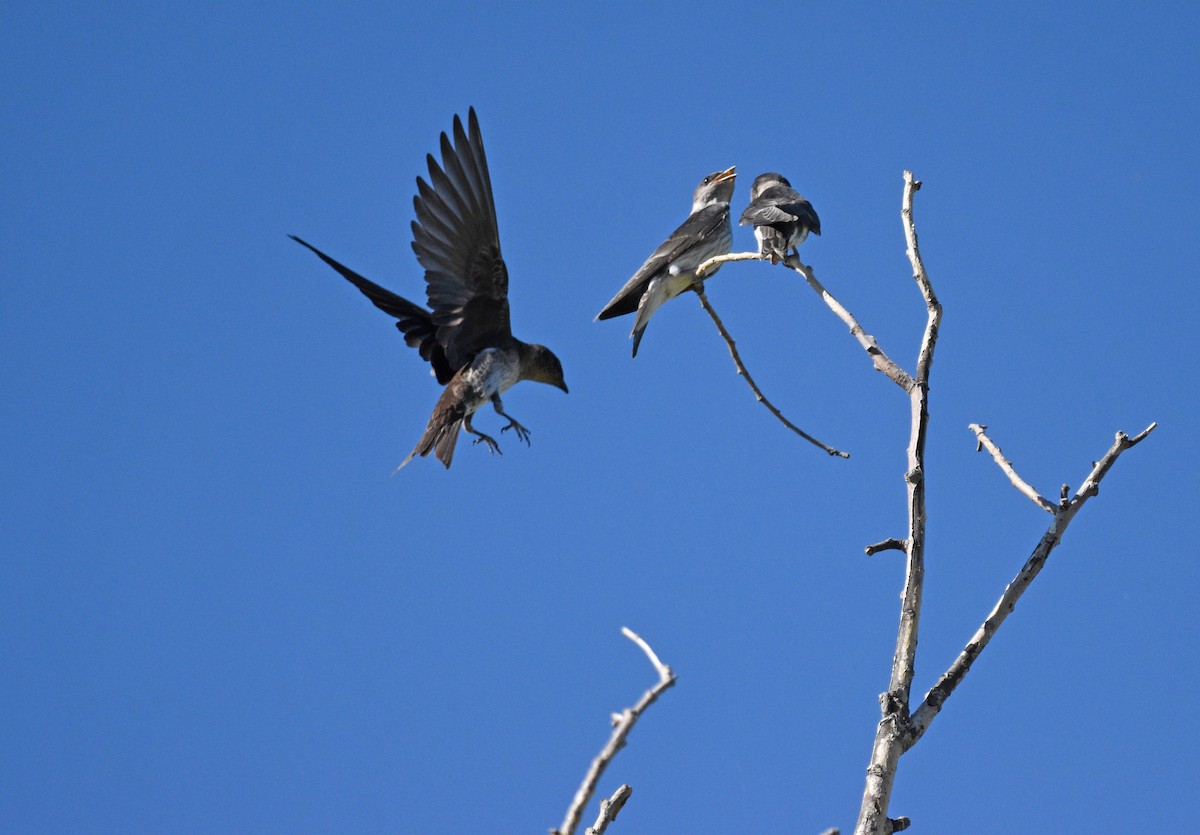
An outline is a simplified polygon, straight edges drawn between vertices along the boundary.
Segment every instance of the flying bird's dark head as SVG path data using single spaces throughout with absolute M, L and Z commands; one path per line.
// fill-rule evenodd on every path
M 541 345 L 534 344 L 528 346 L 528 357 L 522 363 L 524 370 L 524 378 L 554 386 L 568 393 L 568 388 L 565 382 L 562 364 L 556 355 L 549 349 Z
M 790 182 L 780 174 L 772 172 L 768 172 L 759 175 L 754 181 L 751 188 L 751 201 L 755 200 L 767 189 L 771 187 L 780 185 L 791 188 Z
M 698 211 L 706 206 L 718 203 L 730 203 L 734 191 L 736 174 L 734 166 L 722 171 L 715 172 L 706 176 L 697 187 L 694 192 L 692 212 Z

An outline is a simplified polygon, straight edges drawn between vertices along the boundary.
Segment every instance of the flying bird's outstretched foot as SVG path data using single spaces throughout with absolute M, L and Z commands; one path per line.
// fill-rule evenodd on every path
M 503 455 L 496 440 L 490 436 L 477 430 L 472 425 L 469 415 L 465 420 L 463 426 L 466 431 L 476 437 L 472 444 L 486 443 L 490 453 Z
M 473 444 L 485 443 L 491 453 L 503 455 L 503 454 L 494 438 L 483 433 L 475 431 L 471 432 L 477 436 Z
M 530 444 L 530 431 L 510 416 L 504 415 L 509 420 L 509 424 L 502 428 L 502 433 L 512 429 L 520 440 L 526 443 L 528 447 Z
M 501 401 L 499 395 L 493 395 L 492 400 L 493 406 L 497 414 L 507 419 L 509 423 L 501 429 L 501 434 L 512 429 L 515 433 L 519 440 L 524 441 L 528 447 L 530 444 L 530 431 L 514 418 L 503 411 L 503 406 Z
M 500 434 L 503 434 L 511 429 L 517 434 L 517 438 L 523 440 L 529 447 L 529 430 L 518 423 L 516 418 L 504 410 L 504 403 L 500 402 L 500 395 L 492 395 L 492 407 L 500 417 L 509 421 L 509 425 L 500 430 Z

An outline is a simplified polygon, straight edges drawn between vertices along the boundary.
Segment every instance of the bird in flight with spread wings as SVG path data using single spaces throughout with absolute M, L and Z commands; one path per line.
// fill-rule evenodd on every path
M 428 154 L 429 183 L 418 176 L 412 247 L 425 272 L 429 310 L 380 287 L 294 235 L 290 237 L 309 249 L 361 291 L 375 306 L 393 317 L 407 344 L 429 362 L 438 381 L 446 386 L 418 443 L 397 469 L 403 468 L 416 456 L 428 456 L 432 451 L 447 469 L 451 465 L 460 428 L 477 437 L 474 443 L 485 443 L 491 452 L 500 452 L 497 440 L 472 427 L 472 416 L 489 400 L 497 413 L 509 421 L 500 432 L 511 430 L 528 445 L 530 431 L 505 412 L 500 396 L 518 381 L 531 380 L 567 389 L 560 360 L 546 347 L 517 340 L 511 333 L 507 270 L 501 254 L 493 196 L 480 129 L 474 109 L 470 109 L 466 131 L 456 115 L 453 124 L 453 144 L 445 132 L 440 135 L 441 165 Z

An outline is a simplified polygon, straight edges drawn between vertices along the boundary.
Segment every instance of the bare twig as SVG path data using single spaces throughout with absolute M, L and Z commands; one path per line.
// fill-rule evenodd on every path
M 701 263 L 696 270 L 697 280 L 703 280 L 722 264 L 737 261 L 760 260 L 768 260 L 758 252 L 743 252 L 741 253 L 729 253 L 712 257 Z
M 905 540 L 893 538 L 889 538 L 865 547 L 865 552 L 867 556 L 872 556 L 886 550 L 898 550 L 902 551 L 906 550 L 907 544 Z
M 998 465 L 1017 489 L 1044 510 L 1052 514 L 1056 512 L 1056 506 L 1043 497 L 1017 474 L 1010 461 L 1004 457 L 999 447 L 985 434 L 987 426 L 973 423 L 968 426 L 976 434 L 979 449 L 986 448 Z
M 551 835 L 573 835 L 585 807 L 595 790 L 600 778 L 610 762 L 626 743 L 626 739 L 640 716 L 665 691 L 675 684 L 676 678 L 669 666 L 663 663 L 643 639 L 627 627 L 623 627 L 621 632 L 643 650 L 658 673 L 659 681 L 644 693 L 636 704 L 613 716 L 614 729 L 609 740 L 598 756 L 594 759 L 573 799 L 561 826 L 551 830 Z
M 915 385 L 912 377 L 886 354 L 879 346 L 874 336 L 867 333 L 852 314 L 818 281 L 812 268 L 802 263 L 795 253 L 787 255 L 784 264 L 804 277 L 812 289 L 820 295 L 827 305 L 849 328 L 851 333 L 870 356 L 875 368 L 883 373 L 907 392 Z
M 942 309 L 927 274 L 920 254 L 917 235 L 913 218 L 913 194 L 921 188 L 921 182 L 914 179 L 912 172 L 907 170 L 904 173 L 905 186 L 902 203 L 902 217 L 906 240 L 906 252 L 913 269 L 913 276 L 919 287 L 926 303 L 928 315 L 926 331 L 923 337 L 918 360 L 917 381 L 927 383 L 941 317 Z
M 1054 518 L 1047 531 L 1015 578 L 1010 582 L 994 608 L 957 658 L 928 693 L 912 719 L 912 732 L 908 747 L 921 738 L 948 698 L 966 675 L 974 661 L 988 644 L 1022 595 L 1043 568 L 1050 553 L 1061 541 L 1067 527 L 1087 499 L 1096 494 L 1101 480 L 1122 452 L 1134 446 L 1146 437 L 1158 424 L 1153 423 L 1133 439 L 1120 432 L 1104 457 L 1096 464 L 1080 489 L 1065 507 L 1053 510 Z
M 739 355 L 734 341 L 708 299 L 702 285 L 697 285 L 693 288 L 698 296 L 703 307 L 713 321 L 725 342 L 739 374 L 744 378 L 759 401 L 784 425 L 798 435 L 833 456 L 849 459 L 849 453 L 832 448 L 805 432 L 789 420 L 766 398 L 749 373 Z
M 594 825 L 586 830 L 586 835 L 603 835 L 610 822 L 614 821 L 632 793 L 632 787 L 625 783 L 609 798 L 601 799 L 598 817 Z

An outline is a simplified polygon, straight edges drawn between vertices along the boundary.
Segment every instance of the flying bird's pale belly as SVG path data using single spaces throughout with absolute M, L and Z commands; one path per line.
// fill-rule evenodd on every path
M 488 348 L 477 355 L 463 377 L 468 386 L 469 396 L 467 407 L 468 414 L 472 414 L 494 396 L 504 393 L 519 380 L 519 362 L 515 352 Z

